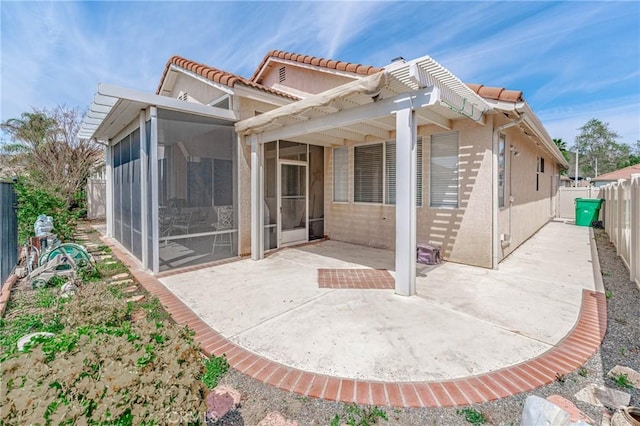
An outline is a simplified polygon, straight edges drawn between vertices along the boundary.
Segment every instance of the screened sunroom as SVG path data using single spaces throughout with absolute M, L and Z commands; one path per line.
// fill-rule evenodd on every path
M 100 85 L 78 137 L 95 139 L 106 146 L 107 196 L 107 235 L 115 239 L 146 268 L 156 273 L 238 256 L 238 165 L 236 137 L 233 125 L 237 118 L 232 111 L 106 85 Z

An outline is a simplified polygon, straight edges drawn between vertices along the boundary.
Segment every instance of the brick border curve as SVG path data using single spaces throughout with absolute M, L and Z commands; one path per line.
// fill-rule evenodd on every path
M 528 391 L 557 380 L 558 376 L 570 373 L 587 362 L 599 347 L 606 331 L 607 323 L 606 299 L 604 293 L 593 291 L 583 290 L 581 308 L 578 319 L 572 330 L 555 346 L 537 357 L 518 364 L 475 376 L 443 381 L 413 382 L 386 382 L 349 379 L 308 372 L 272 361 L 243 348 L 227 339 L 213 329 L 172 293 L 153 275 L 135 265 L 130 265 L 130 272 L 151 295 L 156 296 L 176 323 L 188 326 L 195 331 L 195 338 L 207 356 L 225 354 L 232 368 L 255 379 L 283 390 L 315 398 L 350 403 L 370 405 L 400 407 L 445 407 L 460 406 L 491 401 Z M 110 246 L 117 257 L 127 264 L 131 264 L 131 259 L 119 246 L 108 239 L 101 237 L 104 243 Z

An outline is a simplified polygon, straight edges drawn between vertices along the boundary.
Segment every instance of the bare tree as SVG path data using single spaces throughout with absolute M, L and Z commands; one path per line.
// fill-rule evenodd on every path
M 1 124 L 3 130 L 11 136 L 11 141 L 2 145 L 2 150 L 15 171 L 31 180 L 33 184 L 40 185 L 48 191 L 52 191 L 63 198 L 67 207 L 71 208 L 77 202 L 77 198 L 84 188 L 88 178 L 101 163 L 104 151 L 102 147 L 94 142 L 76 137 L 84 114 L 77 108 L 71 108 L 63 105 L 48 109 L 36 109 L 32 112 L 24 112 L 19 119 L 9 119 Z

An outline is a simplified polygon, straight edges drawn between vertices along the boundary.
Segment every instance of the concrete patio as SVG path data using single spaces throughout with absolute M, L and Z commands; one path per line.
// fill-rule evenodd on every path
M 410 297 L 396 296 L 392 290 L 368 289 L 330 289 L 318 287 L 318 268 L 360 268 L 393 269 L 393 252 L 331 241 L 280 250 L 260 261 L 244 260 L 162 277 L 158 280 L 207 324 L 230 342 L 258 356 L 295 370 L 360 381 L 399 382 L 430 382 L 477 376 L 526 362 L 549 351 L 572 331 L 580 316 L 585 290 L 602 292 L 594 278 L 589 228 L 552 221 L 502 263 L 497 271 L 450 263 L 418 268 L 417 295 Z

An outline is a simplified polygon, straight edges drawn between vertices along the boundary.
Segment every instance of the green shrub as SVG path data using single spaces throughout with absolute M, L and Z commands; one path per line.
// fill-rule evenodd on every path
M 205 371 L 201 378 L 204 384 L 210 389 L 212 389 L 216 387 L 219 379 L 228 371 L 229 365 L 226 359 L 225 355 L 218 357 L 214 355 L 205 362 Z
M 52 217 L 54 222 L 54 231 L 60 240 L 67 241 L 71 239 L 74 233 L 77 221 L 83 211 L 81 208 L 68 208 L 63 198 L 56 194 L 54 190 L 33 184 L 28 178 L 20 177 L 14 187 L 16 192 L 18 204 L 17 215 L 19 240 L 22 245 L 32 236 L 34 236 L 34 225 L 38 216 L 42 214 Z

